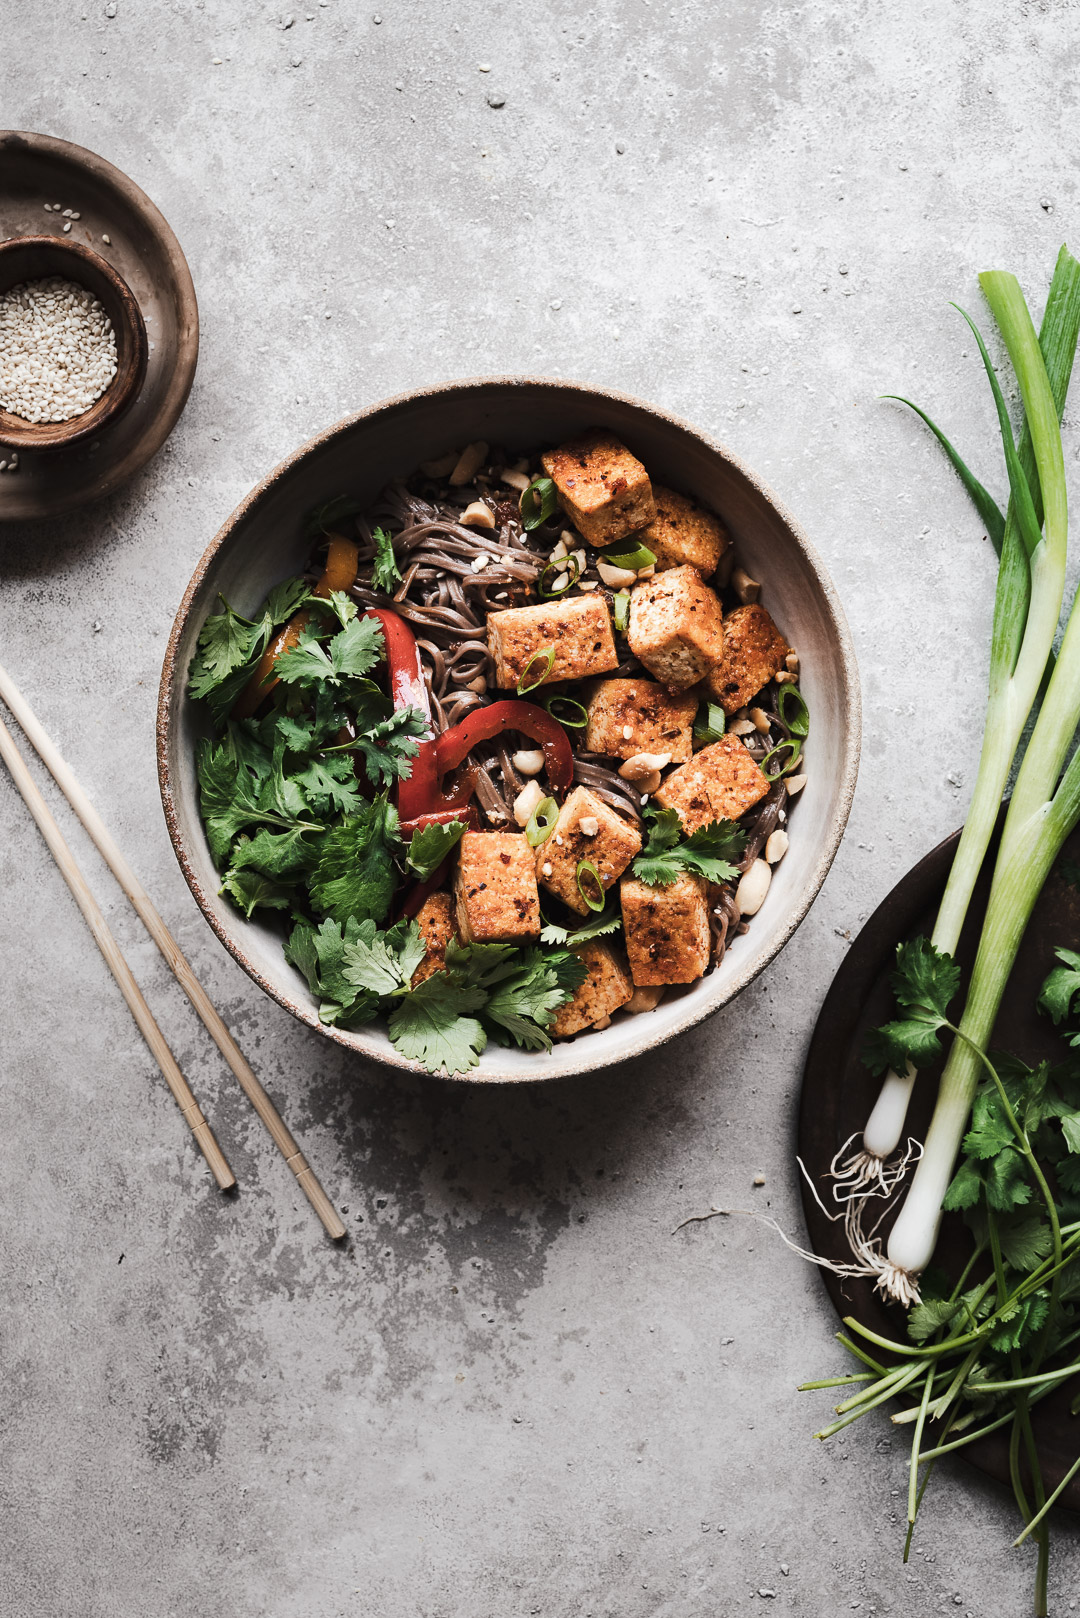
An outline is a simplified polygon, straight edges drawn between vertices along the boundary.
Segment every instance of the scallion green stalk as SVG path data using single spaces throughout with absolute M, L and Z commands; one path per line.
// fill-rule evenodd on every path
M 954 954 L 995 824 L 1012 764 L 1051 655 L 1064 591 L 1066 524 L 1063 518 L 1064 478 L 1059 429 L 1080 331 L 1080 265 L 1064 246 L 1059 254 L 1038 340 L 1015 276 L 989 271 L 979 279 L 1012 359 L 1026 404 L 1029 396 L 1036 411 L 1045 467 L 1037 455 L 1029 412 L 1018 452 L 1014 450 L 1003 401 L 979 335 L 975 333 L 995 392 L 1013 492 L 1003 537 L 995 603 L 986 725 L 974 792 L 931 938 L 932 944 L 943 953 Z M 888 1073 L 863 1133 L 863 1155 L 876 1163 L 892 1155 L 902 1136 L 917 1069 L 909 1063 L 904 1074 Z M 1045 536 L 1036 534 L 1045 516 Z M 1030 497 L 1031 511 L 1024 509 L 1025 495 Z M 860 1158 L 860 1172 L 869 1179 Z
M 894 1291 L 907 1296 L 912 1278 L 928 1264 L 936 1241 L 942 1205 L 968 1119 L 982 1063 L 1005 988 L 1034 905 L 1065 840 L 1080 818 L 1080 755 L 1075 756 L 1059 783 L 1058 778 L 1080 717 L 1080 595 L 1078 591 L 1046 696 L 1020 770 L 1006 819 L 979 948 L 961 1021 L 941 1080 L 937 1103 L 918 1168 L 888 1243 L 888 1258 L 899 1274 Z M 1010 354 L 1022 392 L 1044 506 L 1046 567 L 1062 565 L 1067 541 L 1067 501 L 1058 411 L 1048 375 L 1015 278 L 997 272 L 980 277 Z M 1045 637 L 1049 620 L 1049 602 L 1038 602 L 1037 550 L 1032 559 L 1032 594 L 1029 623 L 1036 612 Z M 1026 656 L 1027 632 L 1016 664 L 1037 687 L 1047 658 L 1037 667 L 1036 653 Z M 1015 722 L 1015 706 L 1004 711 Z

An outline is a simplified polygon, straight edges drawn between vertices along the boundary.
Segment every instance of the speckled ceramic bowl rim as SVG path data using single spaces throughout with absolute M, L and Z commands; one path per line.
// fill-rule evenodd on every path
M 837 592 L 818 554 L 786 507 L 740 458 L 682 418 L 621 391 L 557 377 L 505 375 L 458 379 L 396 394 L 344 418 L 311 439 L 278 464 L 235 508 L 201 557 L 179 607 L 164 658 L 157 713 L 157 755 L 160 790 L 169 835 L 184 876 L 207 921 L 230 954 L 263 991 L 302 1022 L 361 1056 L 410 1072 L 423 1072 L 421 1065 L 399 1055 L 388 1042 L 385 1048 L 371 1048 L 359 1037 L 320 1022 L 316 1010 L 283 993 L 262 975 L 215 913 L 189 859 L 182 839 L 168 762 L 170 715 L 178 680 L 182 687 L 184 671 L 177 668 L 177 650 L 192 604 L 213 559 L 238 526 L 302 459 L 363 421 L 412 407 L 419 400 L 485 387 L 560 388 L 634 408 L 690 436 L 737 471 L 776 512 L 814 574 L 831 617 L 839 658 L 833 675 L 841 683 L 840 706 L 845 726 L 842 766 L 836 788 L 836 808 L 825 842 L 785 925 L 760 957 L 751 957 L 711 1001 L 690 1005 L 675 1025 L 650 1038 L 648 1018 L 640 1019 L 642 1036 L 631 1058 L 625 1054 L 587 1054 L 575 1044 L 555 1047 L 549 1069 L 534 1075 L 488 1067 L 486 1052 L 479 1067 L 450 1077 L 461 1082 L 528 1083 L 594 1071 L 646 1054 L 702 1022 L 744 990 L 783 949 L 806 916 L 833 862 L 847 823 L 857 781 L 861 739 L 860 681 L 854 647 Z

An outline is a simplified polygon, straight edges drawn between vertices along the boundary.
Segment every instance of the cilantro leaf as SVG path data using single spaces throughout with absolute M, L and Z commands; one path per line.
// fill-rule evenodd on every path
M 347 627 L 350 622 L 357 617 L 359 609 L 356 603 L 346 591 L 332 591 L 328 597 L 311 597 L 313 604 L 331 611 L 335 614 L 342 628 Z
M 264 607 L 263 620 L 269 620 L 269 626 L 273 628 L 287 621 L 298 609 L 307 597 L 309 592 L 308 581 L 300 575 L 281 582 L 271 590 Z
M 401 975 L 404 982 L 408 984 L 416 970 L 427 955 L 427 946 L 416 920 L 403 918 L 386 931 L 383 936 L 398 958 Z
M 371 919 L 379 923 L 386 915 L 398 881 L 392 858 L 400 846 L 397 812 L 383 794 L 370 802 L 362 800 L 355 813 L 323 836 L 308 888 L 316 910 L 343 924 L 351 917 L 359 921 Z
M 366 675 L 385 654 L 384 636 L 378 619 L 358 616 L 351 619 L 342 631 L 329 642 L 329 651 L 335 675 L 356 677 Z
M 208 617 L 201 630 L 189 672 L 189 694 L 196 700 L 209 700 L 217 724 L 223 721 L 246 683 L 252 666 L 265 649 L 274 628 L 293 614 L 308 592 L 307 582 L 300 577 L 283 581 L 271 592 L 257 620 L 247 620 L 233 610 L 222 596 L 224 612 Z
M 1025 1160 L 1017 1150 L 1009 1146 L 990 1161 L 984 1175 L 985 1196 L 990 1207 L 999 1212 L 1010 1212 L 1013 1208 L 1027 1204 L 1031 1200 L 1032 1190 L 1027 1180 L 1027 1166 Z
M 533 948 L 525 951 L 518 970 L 504 979 L 490 995 L 483 1012 L 486 1021 L 509 1033 L 518 1045 L 530 1050 L 551 1049 L 551 1040 L 547 1031 L 559 1007 L 570 999 L 587 975 L 585 963 L 577 956 L 566 950 L 546 952 Z M 502 1038 L 496 1030 L 495 1037 Z
M 905 1015 L 870 1033 L 864 1041 L 862 1060 L 875 1075 L 892 1068 L 900 1071 L 909 1059 L 916 1068 L 926 1067 L 942 1054 L 938 1031 L 948 1022 L 947 1009 L 959 986 L 960 968 L 952 957 L 939 951 L 924 938 L 920 937 L 897 946 L 897 964 L 890 978 L 898 1002 Z
M 1006 1262 L 1014 1269 L 1026 1274 L 1035 1269 L 1050 1253 L 1052 1246 L 1051 1228 L 1040 1215 L 1032 1213 L 1013 1218 L 1002 1218 L 999 1223 L 999 1236 L 1002 1254 Z
M 981 1197 L 983 1188 L 983 1176 L 977 1164 L 972 1162 L 966 1158 L 962 1158 L 942 1201 L 943 1208 L 952 1211 L 967 1210 L 977 1205 Z
M 258 788 L 246 765 L 238 761 L 229 747 L 202 738 L 197 751 L 197 767 L 202 815 L 213 857 L 219 865 L 223 863 L 235 835 L 250 825 L 259 824 L 290 830 L 299 828 L 304 807 L 301 793 L 292 795 L 280 790 L 278 782 L 270 777 Z M 308 823 L 305 829 L 320 830 L 319 826 Z
M 290 909 L 292 905 L 291 889 L 273 881 L 256 870 L 237 869 L 234 864 L 224 876 L 220 892 L 229 895 L 249 919 L 256 908 Z
M 419 751 L 417 738 L 430 737 L 430 725 L 426 716 L 417 709 L 408 707 L 397 710 L 386 719 L 379 721 L 358 735 L 348 748 L 363 759 L 366 772 L 373 785 L 386 784 L 396 779 L 408 776 L 411 770 L 411 761 Z
M 358 924 L 351 918 L 343 926 L 328 918 L 317 929 L 307 922 L 299 922 L 294 928 L 284 948 L 285 958 L 303 973 L 313 994 L 320 1000 L 319 1020 L 344 1026 L 369 1021 L 378 1013 L 379 1001 L 376 995 L 349 982 L 342 973 L 347 948 L 358 936 Z
M 380 527 L 375 527 L 372 536 L 376 547 L 372 574 L 373 582 L 376 588 L 388 594 L 392 595 L 402 580 L 402 575 L 397 564 L 391 535 Z
M 313 758 L 306 760 L 301 768 L 293 772 L 293 779 L 298 783 L 315 812 L 325 815 L 341 813 L 348 815 L 358 807 L 362 797 L 356 782 L 351 758 L 347 755 L 332 755 L 323 759 Z
M 960 967 L 953 957 L 938 950 L 922 936 L 900 944 L 897 949 L 897 964 L 891 979 L 896 1000 L 903 1007 L 936 1013 L 940 1023 L 947 1020 L 948 1006 L 958 990 L 960 979 Z
M 274 662 L 274 673 L 286 684 L 307 687 L 327 682 L 335 685 L 339 683 L 329 656 L 321 643 L 323 638 L 316 626 L 308 624 L 304 629 L 297 644 L 285 650 Z
M 237 669 L 247 664 L 259 627 L 235 613 L 222 596 L 225 611 L 207 618 L 200 632 L 189 674 L 189 695 L 199 701 Z
M 1066 948 L 1060 947 L 1055 950 L 1056 958 L 1064 964 L 1052 970 L 1043 983 L 1037 1003 L 1039 1009 L 1051 1016 L 1055 1026 L 1059 1026 L 1069 1015 L 1076 995 L 1080 988 L 1080 955 Z
M 414 833 L 408 845 L 407 862 L 409 869 L 422 881 L 428 881 L 457 844 L 466 829 L 464 822 L 455 820 L 446 825 L 432 824 L 422 828 Z
M 305 828 L 276 833 L 263 827 L 251 839 L 241 838 L 234 849 L 230 871 L 254 870 L 265 876 L 286 882 L 299 880 L 313 863 L 317 850 L 311 840 L 311 832 Z
M 938 1034 L 941 1023 L 933 1012 L 920 1012 L 890 1023 L 867 1034 L 863 1045 L 862 1060 L 872 1073 L 880 1074 L 891 1068 L 897 1071 L 903 1071 L 906 1061 L 910 1059 L 916 1068 L 926 1067 L 943 1054 Z
M 635 876 L 651 886 L 669 886 L 685 870 L 717 883 L 726 881 L 738 874 L 727 856 L 741 853 L 747 837 L 743 829 L 731 820 L 715 820 L 701 827 L 684 840 L 681 820 L 676 810 L 647 808 L 645 812 L 649 825 L 649 834 L 644 850 L 633 860 L 632 869 Z
M 323 685 L 340 688 L 348 679 L 364 676 L 384 654 L 384 641 L 378 619 L 353 617 L 343 629 L 324 644 L 325 632 L 319 624 L 308 624 L 304 629 L 297 644 L 283 652 L 274 662 L 274 672 L 286 684 L 307 688 Z
M 908 1337 L 916 1344 L 926 1343 L 938 1330 L 949 1325 L 963 1307 L 960 1300 L 925 1298 L 911 1309 L 907 1318 Z
M 342 973 L 348 983 L 386 997 L 408 987 L 412 975 L 426 952 L 417 923 L 412 920 L 404 931 L 398 928 L 386 933 L 377 932 L 374 921 L 359 923 L 354 935 L 344 947 Z
M 429 1071 L 444 1070 L 449 1073 L 465 1071 L 476 1065 L 486 1045 L 487 1035 L 481 1023 L 470 1013 L 479 1009 L 485 998 L 480 986 L 464 987 L 454 985 L 445 973 L 433 973 L 394 1006 L 389 1018 L 389 1032 L 396 1049 L 407 1058 L 418 1061 Z
M 540 937 L 542 942 L 551 945 L 564 945 L 572 948 L 591 939 L 615 932 L 622 924 L 621 910 L 617 901 L 614 905 L 610 905 L 602 912 L 589 918 L 579 926 L 569 929 L 561 924 L 545 921 Z
M 991 1347 L 1000 1353 L 1004 1354 L 1016 1349 L 1040 1330 L 1046 1319 L 1050 1307 L 1046 1293 L 1040 1290 L 1027 1297 L 1014 1300 L 1011 1307 L 1007 1306 L 1003 1313 L 1002 1320 L 989 1339 Z

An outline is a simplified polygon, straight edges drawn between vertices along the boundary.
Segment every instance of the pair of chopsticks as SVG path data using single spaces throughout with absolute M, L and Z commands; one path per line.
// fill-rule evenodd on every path
M 68 800 L 210 1034 L 331 1238 L 341 1239 L 346 1229 L 275 1107 L 206 994 L 164 922 L 65 761 L 6 672 L 0 666 L 0 695 Z M 229 1190 L 236 1182 L 228 1163 L 145 1000 L 68 845 L 30 773 L 8 728 L 0 721 L 0 755 L 70 889 L 220 1189 Z

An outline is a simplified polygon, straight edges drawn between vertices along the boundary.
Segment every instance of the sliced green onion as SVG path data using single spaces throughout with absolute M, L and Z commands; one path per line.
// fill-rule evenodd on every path
M 558 498 L 554 481 L 544 475 L 534 479 L 522 493 L 519 502 L 519 509 L 525 531 L 531 531 L 540 526 L 554 515 L 558 508 Z
M 774 783 L 792 772 L 800 762 L 803 741 L 797 736 L 782 741 L 767 753 L 761 762 L 760 767 L 767 780 Z M 778 767 L 771 771 L 768 767 L 771 760 L 776 760 Z M 783 756 L 786 751 L 790 756 L 785 760 Z
M 693 738 L 707 745 L 720 740 L 726 732 L 726 715 L 722 707 L 713 703 L 703 703 L 699 708 L 693 727 Z
M 625 633 L 628 627 L 630 602 L 630 592 L 624 589 L 616 593 L 614 597 L 614 625 L 616 632 Z
M 795 737 L 806 738 L 809 732 L 809 709 L 797 685 L 786 683 L 780 687 L 777 702 L 780 717 Z
M 580 860 L 576 869 L 576 884 L 581 898 L 591 911 L 598 913 L 604 910 L 606 903 L 606 895 L 598 869 L 591 861 Z M 590 896 L 583 885 L 584 877 L 591 877 L 596 884 L 599 897 Z
M 525 829 L 525 833 L 528 843 L 533 847 L 540 846 L 550 837 L 558 820 L 559 808 L 554 798 L 549 796 L 542 799 L 533 810 Z
M 577 580 L 580 574 L 580 565 L 576 557 L 571 554 L 547 563 L 539 578 L 537 586 L 538 594 L 543 598 L 549 599 L 556 598 L 567 592 Z M 564 571 L 567 575 L 566 582 L 553 589 L 546 588 L 546 580 L 550 572 L 554 573 L 557 578 Z
M 654 565 L 657 559 L 655 554 L 644 546 L 639 546 L 630 551 L 618 554 L 609 554 L 605 552 L 603 559 L 613 566 L 632 571 L 638 571 L 644 568 Z
M 552 646 L 538 650 L 532 655 L 525 667 L 516 687 L 517 693 L 520 696 L 542 685 L 550 673 L 555 660 L 555 650 Z M 530 680 L 530 673 L 537 662 L 543 662 L 543 669 L 537 678 Z
M 588 722 L 588 713 L 584 705 L 575 699 L 564 694 L 551 694 L 543 704 L 551 716 L 566 728 L 584 728 Z M 570 709 L 571 713 L 556 710 Z

